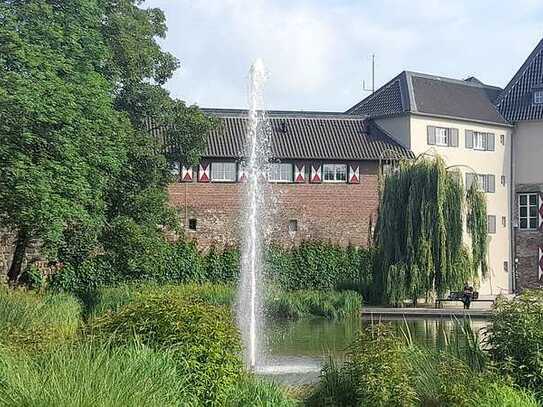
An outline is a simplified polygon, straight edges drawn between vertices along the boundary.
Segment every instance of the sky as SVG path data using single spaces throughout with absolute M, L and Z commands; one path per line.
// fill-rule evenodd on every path
M 267 109 L 344 111 L 368 95 L 363 89 L 363 80 L 368 88 L 371 83 L 371 55 L 376 54 L 376 87 L 383 85 L 404 69 L 460 79 L 475 76 L 485 83 L 504 87 L 543 36 L 543 0 L 241 0 L 147 0 L 141 7 L 160 7 L 165 13 L 169 29 L 167 37 L 160 41 L 163 48 L 177 56 L 182 66 L 166 86 L 174 97 L 203 107 L 245 108 L 247 104 L 246 85 L 249 67 L 255 59 L 262 58 L 268 72 L 265 95 Z

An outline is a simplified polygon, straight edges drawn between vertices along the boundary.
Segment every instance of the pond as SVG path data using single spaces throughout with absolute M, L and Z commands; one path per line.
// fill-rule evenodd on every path
M 324 319 L 315 319 L 292 321 L 274 321 L 269 323 L 266 332 L 266 341 L 265 346 L 267 350 L 266 365 L 273 366 L 262 371 L 264 375 L 286 384 L 293 385 L 310 383 L 317 380 L 322 363 L 331 357 L 339 361 L 343 359 L 347 347 L 354 339 L 357 333 L 364 324 L 370 324 L 371 321 L 363 320 L 359 317 L 354 317 L 334 322 Z M 445 339 L 444 331 L 450 339 L 461 327 L 463 321 L 446 318 L 429 319 L 419 318 L 398 318 L 385 321 L 391 323 L 400 335 L 408 331 L 415 343 L 439 349 L 444 347 Z M 474 332 L 478 332 L 489 324 L 486 320 L 474 319 L 469 321 Z

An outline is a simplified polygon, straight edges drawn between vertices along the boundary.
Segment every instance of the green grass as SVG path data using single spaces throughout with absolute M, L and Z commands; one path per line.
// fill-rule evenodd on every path
M 44 294 L 4 288 L 0 288 L 0 343 L 18 348 L 37 348 L 67 341 L 73 339 L 76 335 L 80 326 L 81 306 L 75 298 L 67 294 Z
M 5 351 L 0 351 L 0 406 L 73 407 L 99 407 L 144 406 L 152 407 L 192 405 L 190 390 L 177 373 L 176 365 L 169 353 L 153 351 L 142 347 L 110 348 L 86 344 L 73 347 L 61 347 L 49 352 L 43 353 L 32 358 L 19 354 L 15 356 Z
M 298 403 L 287 395 L 285 391 L 276 384 L 264 380 L 247 377 L 238 383 L 231 391 L 225 403 L 225 407 L 295 407 Z
M 272 292 L 267 299 L 266 304 L 266 312 L 269 317 L 276 318 L 297 319 L 311 317 L 321 317 L 334 320 L 343 318 L 361 311 L 362 305 L 362 301 L 361 297 L 358 293 L 351 291 L 326 291 L 300 290 L 289 292 Z

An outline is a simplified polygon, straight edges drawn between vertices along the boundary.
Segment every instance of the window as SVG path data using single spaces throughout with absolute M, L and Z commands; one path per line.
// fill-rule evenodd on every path
M 436 145 L 441 146 L 448 146 L 449 144 L 449 132 L 447 128 L 436 128 L 435 134 L 436 138 Z
M 543 104 L 543 90 L 536 90 L 535 92 L 534 90 L 533 103 L 536 104 Z
M 290 221 L 289 219 L 288 229 L 289 233 L 293 233 L 298 231 L 298 223 L 296 219 L 291 219 Z
M 211 165 L 211 180 L 215 182 L 236 182 L 236 163 L 230 162 L 212 162 Z
M 487 215 L 487 233 L 490 234 L 495 234 L 496 232 L 496 216 L 494 215 Z
M 486 150 L 486 133 L 477 132 L 473 132 L 473 149 L 478 150 Z
M 269 180 L 273 182 L 293 182 L 293 165 L 289 163 L 273 163 L 270 165 Z
M 346 164 L 323 164 L 323 178 L 324 182 L 347 182 L 347 168 Z
M 505 136 L 506 135 L 502 134 L 500 136 L 500 141 L 501 145 L 504 145 L 505 143 Z
M 519 225 L 520 229 L 537 229 L 538 225 L 538 193 L 524 193 L 519 195 Z
M 477 181 L 479 188 L 484 192 L 491 193 L 495 193 L 495 176 L 491 174 L 482 174 L 466 173 L 466 189 L 469 189 L 473 183 L 473 182 Z
M 501 183 L 504 187 L 506 183 L 506 178 L 505 176 L 501 176 Z
M 188 220 L 188 226 L 189 230 L 191 230 L 195 231 L 197 228 L 197 219 L 193 218 L 192 218 Z
M 502 227 L 506 227 L 507 225 L 507 221 L 505 216 L 502 216 Z

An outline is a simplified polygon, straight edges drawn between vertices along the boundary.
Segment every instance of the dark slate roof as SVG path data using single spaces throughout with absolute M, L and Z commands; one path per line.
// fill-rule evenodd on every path
M 538 120 L 543 119 L 543 105 L 533 105 L 533 89 L 543 89 L 543 41 L 542 39 L 506 87 L 500 96 L 497 102 L 498 108 L 503 116 L 511 122 L 515 122 L 525 120 Z
M 376 160 L 380 158 L 413 158 L 412 153 L 395 141 L 373 122 L 363 117 L 329 112 L 271 111 L 267 113 L 269 125 L 272 158 L 281 159 L 367 160 Z M 243 110 L 202 109 L 206 113 L 220 118 L 218 127 L 209 134 L 207 146 L 203 156 L 209 158 L 238 158 L 244 156 L 247 122 L 247 112 Z
M 375 92 L 348 110 L 347 114 L 363 114 L 373 117 L 385 117 L 408 113 L 413 113 L 490 123 L 507 124 L 506 120 L 499 113 L 493 103 L 501 92 L 500 88 L 484 84 L 476 78 L 471 77 L 466 80 L 459 80 L 407 71 L 404 71 Z

